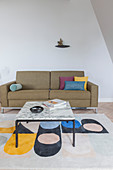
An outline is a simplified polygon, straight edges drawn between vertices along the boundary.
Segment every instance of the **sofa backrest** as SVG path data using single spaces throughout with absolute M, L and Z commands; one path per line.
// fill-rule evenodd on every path
M 22 84 L 22 89 L 26 90 L 29 89 L 34 90 L 32 89 L 42 90 L 44 89 L 47 90 L 45 89 L 49 90 L 50 86 L 50 72 L 48 71 L 17 71 L 16 76 L 16 83 L 18 83 Z
M 58 90 L 60 86 L 59 76 L 60 77 L 67 77 L 76 76 L 80 77 L 84 76 L 84 71 L 51 71 L 51 84 L 50 82 L 51 86 L 51 89 Z

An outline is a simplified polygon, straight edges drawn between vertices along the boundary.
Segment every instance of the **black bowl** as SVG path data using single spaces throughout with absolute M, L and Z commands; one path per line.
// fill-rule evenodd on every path
M 33 113 L 40 113 L 45 109 L 43 107 L 39 106 L 35 106 L 31 108 L 30 107 L 30 111 Z

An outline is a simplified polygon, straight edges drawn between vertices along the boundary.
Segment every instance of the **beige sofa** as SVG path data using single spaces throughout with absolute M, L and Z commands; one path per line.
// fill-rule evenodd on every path
M 59 76 L 63 77 L 76 76 L 80 77 L 84 76 L 84 71 L 50 71 L 52 72 L 46 71 L 17 71 L 16 76 L 16 81 L 10 82 L 1 86 L 0 88 L 1 92 L 1 103 L 2 113 L 4 109 L 10 108 L 19 109 L 28 101 L 45 101 L 51 99 L 57 98 L 69 101 L 71 105 L 71 107 L 78 108 L 95 108 L 97 111 L 98 103 L 98 86 L 90 82 L 87 83 L 87 91 L 79 91 L 63 90 L 59 90 Z M 22 84 L 22 90 L 20 90 L 13 92 L 9 90 L 9 88 L 12 83 L 18 83 Z

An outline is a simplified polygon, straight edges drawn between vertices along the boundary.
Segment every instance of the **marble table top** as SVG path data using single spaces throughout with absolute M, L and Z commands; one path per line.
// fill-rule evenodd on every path
M 60 120 L 58 121 L 62 120 L 60 121 L 65 120 L 74 120 L 75 118 L 71 108 L 69 102 L 66 103 L 66 107 L 64 108 L 58 108 L 50 111 L 46 106 L 42 105 L 43 103 L 44 102 L 39 102 L 35 101 L 37 102 L 26 102 L 25 104 L 19 112 L 16 117 L 16 120 Z M 30 110 L 31 107 L 35 107 L 33 106 L 41 106 L 45 109 L 40 113 L 32 113 Z

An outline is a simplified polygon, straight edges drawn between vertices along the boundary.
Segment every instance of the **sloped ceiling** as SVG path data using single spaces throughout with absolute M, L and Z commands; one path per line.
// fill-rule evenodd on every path
M 113 0 L 91 0 L 92 5 L 96 16 L 101 30 L 107 46 L 109 52 L 113 63 Z

